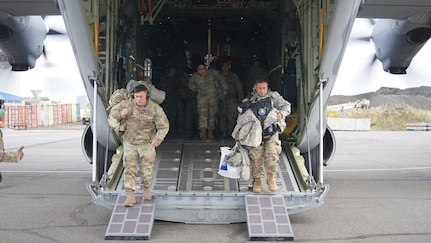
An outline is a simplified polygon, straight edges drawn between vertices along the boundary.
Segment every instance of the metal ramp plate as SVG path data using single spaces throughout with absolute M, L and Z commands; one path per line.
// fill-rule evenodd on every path
M 249 236 L 250 241 L 293 241 L 294 237 L 284 199 L 282 195 L 265 194 L 261 195 L 255 194 L 245 195 L 245 200 L 247 216 L 247 221 Z
M 219 168 L 220 156 L 220 147 L 233 144 L 229 142 L 222 143 L 213 141 L 215 142 L 189 142 L 179 143 L 165 142 L 158 148 L 157 157 L 154 168 L 155 182 L 153 188 L 154 192 L 178 191 L 181 192 L 194 192 L 198 191 L 211 192 L 248 192 L 251 181 L 238 181 L 220 176 L 217 172 Z M 288 161 L 286 155 L 283 154 L 280 158 L 279 168 L 279 172 L 276 177 L 276 182 L 280 192 L 284 192 L 299 191 Z
M 137 194 L 135 195 L 137 203 L 132 207 L 125 207 L 123 204 L 127 197 L 127 194 L 123 193 L 118 195 L 116 202 L 114 206 L 105 236 L 105 240 L 149 240 L 154 222 L 154 217 L 156 198 L 154 195 L 152 201 L 144 201 L 142 198 L 142 194 Z

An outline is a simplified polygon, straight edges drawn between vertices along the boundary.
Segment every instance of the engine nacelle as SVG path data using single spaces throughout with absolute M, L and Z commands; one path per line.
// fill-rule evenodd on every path
M 89 163 L 92 164 L 93 150 L 93 133 L 90 125 L 87 125 L 83 132 L 81 139 L 81 146 L 84 156 Z
M 103 174 L 108 170 L 110 165 L 111 165 L 112 161 L 111 159 L 115 151 L 109 149 L 102 145 L 98 141 L 97 148 L 97 155 L 96 164 L 97 162 L 96 169 L 97 179 L 100 180 Z M 91 125 L 87 125 L 83 132 L 81 139 L 81 146 L 84 156 L 91 165 L 93 162 L 93 133 Z
M 335 153 L 336 149 L 336 143 L 334 134 L 328 125 L 324 134 L 323 141 L 323 165 L 326 166 L 330 164 Z M 305 165 L 310 173 L 312 170 L 312 174 L 316 181 L 320 180 L 319 179 L 319 173 L 320 169 L 320 163 L 319 144 L 310 150 L 310 153 L 304 152 L 303 156 L 305 160 Z
M 326 167 L 331 162 L 336 150 L 336 143 L 335 136 L 333 132 L 328 125 L 323 138 L 323 163 Z
M 416 23 L 409 20 L 386 20 L 382 21 L 377 21 L 373 30 L 372 39 L 375 45 L 376 51 L 376 56 L 382 63 L 384 70 L 393 74 L 406 74 L 406 70 L 409 66 L 413 58 L 425 44 L 431 36 L 431 26 L 426 23 Z
M 47 29 L 41 16 L 11 16 L 4 12 L 0 12 L 0 48 L 6 55 L 12 67 L 12 71 L 25 71 L 34 67 L 36 60 L 42 55 L 44 43 L 47 33 Z

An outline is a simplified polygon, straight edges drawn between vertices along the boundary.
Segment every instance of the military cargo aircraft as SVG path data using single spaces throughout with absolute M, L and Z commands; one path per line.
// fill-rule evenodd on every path
M 335 138 L 326 121 L 326 106 L 334 85 L 355 18 L 368 18 L 373 27 L 373 33 L 367 39 L 375 44 L 375 59 L 381 61 L 383 70 L 396 75 L 405 75 L 413 58 L 431 36 L 431 3 L 427 0 L 256 0 L 102 0 L 8 0 L 0 2 L 0 49 L 5 53 L 13 71 L 24 71 L 34 67 L 35 61 L 43 52 L 44 39 L 48 32 L 42 16 L 62 14 L 80 71 L 83 83 L 93 109 L 93 118 L 82 139 L 84 153 L 93 164 L 93 178 L 87 186 L 96 203 L 111 208 L 119 194 L 124 192 L 122 186 L 121 143 L 109 126 L 107 108 L 109 98 L 116 89 L 123 88 L 126 81 L 135 78 L 136 64 L 143 64 L 146 58 L 151 58 L 153 66 L 152 74 L 156 77 L 166 65 L 182 66 L 190 71 L 200 61 L 216 62 L 229 59 L 238 73 L 248 68 L 253 59 L 257 57 L 270 70 L 271 87 L 292 104 L 292 113 L 287 119 L 288 126 L 282 135 L 283 151 L 280 157 L 280 169 L 277 175 L 278 194 L 283 195 L 288 213 L 295 213 L 315 208 L 322 204 L 329 187 L 323 180 L 323 167 L 329 164 L 335 152 Z M 166 140 L 158 150 L 155 169 L 154 193 L 158 199 L 155 212 L 156 219 L 180 222 L 219 223 L 245 222 L 246 218 L 244 206 L 244 196 L 251 193 L 247 182 L 224 178 L 217 174 L 221 146 L 232 146 L 232 140 L 220 139 L 205 141 L 178 136 Z

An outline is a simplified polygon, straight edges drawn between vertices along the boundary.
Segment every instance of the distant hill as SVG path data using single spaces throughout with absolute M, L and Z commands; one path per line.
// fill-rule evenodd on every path
M 367 93 L 350 96 L 338 95 L 330 96 L 328 106 L 351 102 L 355 102 L 364 99 L 370 100 L 370 107 L 377 107 L 386 104 L 406 104 L 418 109 L 431 110 L 431 87 L 427 86 L 418 87 L 403 89 L 384 87 L 381 88 L 375 92 L 371 92 Z

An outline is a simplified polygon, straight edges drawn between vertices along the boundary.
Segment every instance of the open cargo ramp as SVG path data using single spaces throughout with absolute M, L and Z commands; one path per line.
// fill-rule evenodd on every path
M 220 158 L 220 147 L 229 144 L 233 145 L 233 141 L 202 141 L 198 140 L 172 141 L 168 139 L 158 148 L 154 171 L 153 195 L 157 196 L 157 202 L 155 206 L 154 219 L 176 222 L 207 224 L 220 224 L 246 222 L 247 218 L 245 196 L 252 194 L 251 187 L 252 180 L 244 182 L 223 177 L 217 174 Z M 278 192 L 272 193 L 283 197 L 289 214 L 305 211 L 319 206 L 323 203 L 323 199 L 329 188 L 327 184 L 312 190 L 304 189 L 303 183 L 298 183 L 303 179 L 298 176 L 300 169 L 288 160 L 295 159 L 289 146 L 285 143 L 280 159 L 279 169 L 275 177 L 278 188 Z M 88 185 L 89 190 L 96 204 L 111 208 L 113 208 L 119 194 L 125 194 L 122 181 L 122 161 L 118 165 L 118 176 L 113 176 L 112 188 Z M 267 186 L 264 182 L 264 192 L 269 193 Z M 137 192 L 140 193 L 139 184 Z

